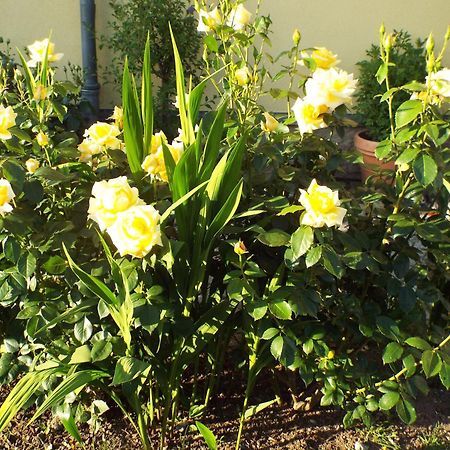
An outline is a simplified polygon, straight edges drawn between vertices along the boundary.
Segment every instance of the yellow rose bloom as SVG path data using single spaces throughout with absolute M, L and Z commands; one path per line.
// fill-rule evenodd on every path
M 231 11 L 230 16 L 226 24 L 233 28 L 237 31 L 242 30 L 245 26 L 249 24 L 252 14 L 246 9 L 242 3 L 241 3 Z
M 90 128 L 86 130 L 84 136 L 89 138 L 98 145 L 106 148 L 115 149 L 120 149 L 121 141 L 117 137 L 120 133 L 119 129 L 116 125 L 110 124 L 103 122 L 97 122 L 90 127 Z
M 47 146 L 49 144 L 49 140 L 47 135 L 41 131 L 37 134 L 36 139 L 38 143 L 41 147 Z
M 32 174 L 36 172 L 36 171 L 40 166 L 40 165 L 39 161 L 33 158 L 29 158 L 25 163 L 26 168 L 28 173 Z
M 17 114 L 13 110 L 11 106 L 6 107 L 6 108 L 2 105 L 0 105 L 0 139 L 5 140 L 10 139 L 12 136 L 10 132 L 8 131 L 11 127 L 15 126 L 15 121 Z
M 40 41 L 36 41 L 32 44 L 28 46 L 29 53 L 31 58 L 27 65 L 30 67 L 36 67 L 37 64 L 43 62 L 47 52 L 47 60 L 49 63 L 58 61 L 63 57 L 63 53 L 54 53 L 55 45 L 47 39 Z
M 80 153 L 79 157 L 79 161 L 82 162 L 87 163 L 91 161 L 93 156 L 98 154 L 102 152 L 102 146 L 99 145 L 90 138 L 85 138 L 78 146 L 78 150 Z
M 114 109 L 112 116 L 109 117 L 109 119 L 114 120 L 114 123 L 116 127 L 120 130 L 123 129 L 123 110 L 121 107 L 115 106 Z
M 310 102 L 308 98 L 302 99 L 298 98 L 294 104 L 292 108 L 301 134 L 310 133 L 314 130 L 321 128 L 325 128 L 327 126 L 323 119 L 323 114 L 328 113 L 328 107 L 324 105 L 315 105 Z
M 244 68 L 237 69 L 235 72 L 235 78 L 237 82 L 240 86 L 243 86 L 247 85 L 250 80 L 250 75 L 249 71 L 247 67 L 242 67 Z
M 345 208 L 339 207 L 340 203 L 337 191 L 333 191 L 325 186 L 321 186 L 313 179 L 307 191 L 301 189 L 300 203 L 305 208 L 305 212 L 301 215 L 300 224 L 318 228 L 325 226 L 329 227 L 336 226 L 341 226 L 344 217 L 347 211 Z
M 39 101 L 44 100 L 47 96 L 48 90 L 45 86 L 41 84 L 37 84 L 35 87 L 34 94 L 33 96 L 34 100 Z
M 356 80 L 353 79 L 353 74 L 349 74 L 345 71 L 332 68 L 327 70 L 319 68 L 313 73 L 312 77 L 308 79 L 305 85 L 306 95 L 312 104 L 319 105 L 326 105 L 332 110 L 343 104 L 351 103 L 352 96 L 356 88 Z
M 97 223 L 102 231 L 113 225 L 119 214 L 134 206 L 145 204 L 139 197 L 138 189 L 129 185 L 126 177 L 122 176 L 117 178 L 106 181 L 95 182 L 92 191 L 92 197 L 90 198 L 88 211 L 89 217 Z
M 6 212 L 7 213 L 12 212 L 13 208 L 9 203 L 15 196 L 11 186 L 8 180 L 2 178 L 0 181 L 0 215 L 4 216 Z
M 261 122 L 261 128 L 264 132 L 269 133 L 273 132 L 278 128 L 279 124 L 279 122 L 272 116 L 269 113 L 265 112 L 263 114 L 265 118 L 265 122 Z
M 141 205 L 134 206 L 119 214 L 113 225 L 107 229 L 113 243 L 115 245 L 121 256 L 130 255 L 138 258 L 142 258 L 148 254 L 155 245 L 162 245 L 161 235 L 159 222 L 160 216 L 157 210 L 152 205 Z
M 160 145 L 157 150 L 146 156 L 143 162 L 141 167 L 147 174 L 159 179 L 162 181 L 167 182 L 168 180 L 162 145 Z M 179 160 L 180 159 L 184 149 L 183 143 L 179 141 L 174 140 L 171 145 L 167 145 L 176 164 Z M 153 148 L 153 141 L 152 146 Z
M 217 26 L 222 24 L 222 19 L 219 11 L 217 7 L 209 12 L 201 9 L 198 11 L 199 15 L 199 21 L 197 31 L 202 32 L 209 32 L 214 30 Z
M 333 54 L 331 51 L 324 47 L 316 47 L 314 51 L 312 52 L 311 57 L 315 63 L 317 68 L 328 69 L 336 65 L 340 62 L 337 58 L 337 55 Z

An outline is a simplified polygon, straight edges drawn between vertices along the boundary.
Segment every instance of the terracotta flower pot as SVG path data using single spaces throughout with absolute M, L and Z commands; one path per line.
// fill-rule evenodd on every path
M 390 170 L 394 172 L 395 166 L 394 161 L 384 162 L 380 160 L 375 156 L 375 152 L 376 148 L 379 143 L 378 141 L 372 141 L 367 139 L 363 137 L 364 133 L 364 129 L 355 134 L 354 139 L 354 144 L 356 149 L 362 154 L 364 163 L 361 166 L 361 178 L 363 182 L 370 176 L 374 174 L 376 169 Z

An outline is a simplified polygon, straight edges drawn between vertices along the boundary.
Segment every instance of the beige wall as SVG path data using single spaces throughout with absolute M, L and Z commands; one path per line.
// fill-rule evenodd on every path
M 404 28 L 415 37 L 424 37 L 432 30 L 438 45 L 441 41 L 450 22 L 450 0 L 320 0 L 263 0 L 262 12 L 270 14 L 273 21 L 272 49 L 270 53 L 275 54 L 291 45 L 292 31 L 296 28 L 301 30 L 303 46 L 326 46 L 338 54 L 341 61 L 340 67 L 350 71 L 356 71 L 355 63 L 364 57 L 364 50 L 373 42 L 377 42 L 380 23 L 384 21 L 387 30 Z M 52 39 L 56 44 L 56 51 L 65 53 L 62 64 L 70 61 L 76 64 L 81 64 L 79 0 L 0 0 L 3 12 L 0 16 L 0 35 L 6 38 L 10 38 L 14 47 L 22 48 L 35 40 L 45 38 L 52 30 Z M 108 0 L 96 0 L 97 10 L 97 33 L 105 33 L 109 15 Z M 101 92 L 101 107 L 111 107 L 118 98 L 106 85 Z M 103 50 L 99 55 L 99 63 L 102 67 L 108 63 L 108 54 Z M 254 11 L 257 0 L 249 0 L 247 8 Z M 444 63 L 450 66 L 449 50 Z

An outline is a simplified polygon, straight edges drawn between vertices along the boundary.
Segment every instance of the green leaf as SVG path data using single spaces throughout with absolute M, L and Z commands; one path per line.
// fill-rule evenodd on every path
M 306 266 L 308 268 L 314 266 L 320 259 L 322 255 L 322 247 L 323 246 L 320 245 L 313 247 L 308 250 L 305 260 Z
M 272 314 L 277 318 L 283 320 L 288 320 L 291 318 L 292 314 L 292 309 L 289 303 L 286 301 L 282 299 L 275 299 L 269 303 L 269 309 Z
M 378 68 L 378 69 L 375 75 L 377 80 L 379 84 L 382 84 L 386 78 L 388 73 L 388 63 L 382 63 Z
M 341 262 L 340 258 L 332 248 L 328 246 L 324 247 L 322 251 L 323 260 L 323 264 L 326 270 L 333 275 L 338 278 L 342 277 L 344 273 L 344 269 Z
M 74 335 L 77 340 L 83 344 L 87 341 L 88 341 L 92 334 L 93 329 L 92 324 L 86 316 L 82 320 L 76 323 L 74 327 Z
M 396 410 L 398 415 L 403 422 L 409 425 L 415 422 L 416 418 L 416 412 L 414 406 L 408 400 L 402 399 L 396 404 Z
M 263 402 L 257 405 L 249 406 L 246 410 L 244 414 L 244 419 L 247 420 L 249 419 L 260 412 L 274 404 L 277 400 L 276 398 L 265 402 Z
M 397 110 L 395 116 L 395 120 L 397 128 L 401 128 L 414 120 L 423 110 L 423 103 L 419 100 L 408 100 L 401 104 Z
M 14 264 L 16 264 L 17 263 L 19 259 L 21 254 L 21 250 L 20 246 L 16 240 L 11 236 L 8 236 L 3 243 L 3 249 L 4 255 L 8 260 Z
M 205 426 L 205 425 L 200 422 L 196 421 L 195 424 L 198 430 L 204 439 L 209 449 L 210 450 L 217 450 L 217 442 L 215 437 L 211 430 Z
M 79 430 L 77 426 L 71 410 L 70 405 L 64 404 L 64 405 L 55 407 L 55 414 L 60 420 L 66 430 L 79 444 L 83 445 L 83 441 Z
M 84 363 L 91 362 L 91 353 L 90 349 L 88 345 L 84 345 L 75 349 L 75 350 L 71 356 L 71 358 L 69 364 L 80 364 Z
M 396 165 L 399 165 L 409 163 L 413 160 L 414 160 L 417 155 L 421 150 L 417 148 L 410 147 L 410 148 L 405 149 L 396 160 Z
M 263 318 L 266 314 L 268 309 L 268 305 L 266 301 L 262 299 L 252 299 L 246 303 L 245 307 L 247 311 L 253 318 L 253 319 L 257 321 Z
M 10 158 L 3 162 L 2 167 L 3 176 L 11 183 L 13 191 L 17 195 L 22 192 L 25 179 L 25 171 L 21 165 L 16 161 Z
M 375 154 L 378 159 L 383 159 L 387 157 L 391 151 L 392 147 L 392 142 L 388 139 L 389 140 L 384 140 L 379 143 L 378 144 L 375 151 Z
M 43 264 L 43 268 L 50 274 L 60 274 L 64 273 L 67 267 L 66 261 L 61 257 L 58 255 L 54 255 L 56 256 L 52 256 Z
M 283 345 L 284 341 L 282 336 L 277 336 L 272 342 L 270 348 L 271 352 L 275 359 L 277 359 L 277 360 L 281 357 L 283 349 Z
M 391 391 L 386 393 L 380 398 L 379 403 L 379 408 L 386 411 L 391 409 L 397 404 L 400 399 L 400 394 L 397 392 Z
M 439 373 L 439 376 L 441 381 L 443 385 L 446 389 L 450 389 L 450 364 L 444 361 L 442 365 L 442 367 Z
M 438 170 L 437 166 L 433 158 L 427 154 L 422 153 L 414 160 L 413 167 L 414 173 L 417 180 L 424 186 L 431 184 L 437 176 Z
M 96 341 L 93 346 L 91 352 L 91 354 L 92 362 L 96 362 L 104 360 L 109 357 L 112 351 L 112 346 L 111 342 L 103 339 L 102 340 Z
M 298 260 L 302 256 L 309 250 L 314 241 L 314 233 L 311 227 L 307 226 L 300 226 L 293 234 L 291 238 L 291 249 L 292 247 L 294 261 Z
M 383 354 L 383 360 L 384 364 L 388 364 L 396 361 L 401 358 L 401 357 L 403 353 L 403 349 L 399 344 L 395 342 L 390 342 L 385 348 Z
M 136 378 L 150 367 L 149 364 L 136 358 L 123 356 L 119 359 L 116 364 L 112 385 L 117 385 L 121 384 L 126 383 Z
M 438 374 L 441 369 L 442 365 L 442 361 L 439 355 L 435 352 L 431 350 L 426 350 L 422 355 L 422 359 L 421 359 L 423 370 L 427 378 L 433 377 Z
M 259 234 L 256 238 L 262 243 L 270 247 L 279 247 L 284 246 L 288 244 L 290 240 L 290 236 L 285 231 L 279 230 L 274 229 L 274 230 L 269 231 Z
M 151 56 L 150 49 L 150 37 L 148 33 L 145 46 L 144 55 L 144 59 L 142 71 L 141 103 L 141 112 L 144 135 L 143 136 L 143 151 L 142 160 L 150 151 L 153 132 L 153 122 L 154 118 L 153 109 L 152 84 Z

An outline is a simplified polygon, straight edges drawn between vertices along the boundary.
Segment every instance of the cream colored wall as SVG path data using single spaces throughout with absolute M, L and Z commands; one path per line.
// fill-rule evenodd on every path
M 326 46 L 338 54 L 341 61 L 340 67 L 350 71 L 356 71 L 355 63 L 364 57 L 364 50 L 373 42 L 377 42 L 380 23 L 384 21 L 387 30 L 404 28 L 415 37 L 425 37 L 431 30 L 435 34 L 437 45 L 441 43 L 447 27 L 450 23 L 450 0 L 377 0 L 373 1 L 351 0 L 263 0 L 262 12 L 271 15 L 273 22 L 272 48 L 270 53 L 275 54 L 290 46 L 292 33 L 295 28 L 301 29 L 302 37 L 302 46 Z M 0 35 L 10 38 L 13 45 L 22 48 L 35 40 L 45 38 L 52 29 L 52 39 L 56 44 L 56 51 L 65 53 L 62 65 L 69 61 L 81 65 L 80 23 L 79 0 L 0 0 L 3 12 L 0 16 Z M 101 34 L 106 32 L 109 15 L 108 0 L 96 0 L 97 10 L 97 32 Z M 101 93 L 101 107 L 111 107 L 117 100 L 117 96 L 109 86 L 103 86 Z M 108 65 L 109 55 L 104 50 L 99 53 L 99 66 Z M 258 0 L 249 0 L 246 7 L 253 11 Z M 445 63 L 450 66 L 450 54 L 448 50 Z

